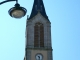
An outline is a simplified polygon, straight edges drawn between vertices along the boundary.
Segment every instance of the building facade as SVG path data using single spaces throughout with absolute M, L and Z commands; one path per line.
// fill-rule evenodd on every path
M 26 28 L 26 46 L 25 53 L 26 51 L 25 56 L 25 60 L 53 60 L 52 54 L 52 50 L 51 37 L 51 24 L 49 20 L 47 15 L 46 14 L 45 8 L 43 2 L 43 0 L 34 0 L 34 2 L 30 17 L 27 19 Z

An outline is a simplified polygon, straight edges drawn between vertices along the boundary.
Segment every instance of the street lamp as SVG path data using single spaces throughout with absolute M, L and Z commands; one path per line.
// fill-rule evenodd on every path
M 8 12 L 11 17 L 17 18 L 21 18 L 25 16 L 27 11 L 23 6 L 22 8 L 18 2 L 18 0 L 7 0 L 2 2 L 1 1 L 0 5 L 4 3 L 12 1 L 16 1 L 16 2 L 15 6 L 10 9 L 9 10 Z

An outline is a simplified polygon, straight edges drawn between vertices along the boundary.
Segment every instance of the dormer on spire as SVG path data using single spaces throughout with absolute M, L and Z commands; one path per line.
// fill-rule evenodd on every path
M 33 18 L 36 14 L 37 15 L 38 12 L 40 12 L 43 17 L 49 20 L 47 15 L 46 14 L 45 8 L 43 2 L 43 0 L 34 0 L 34 2 L 31 14 L 29 18 L 29 19 Z

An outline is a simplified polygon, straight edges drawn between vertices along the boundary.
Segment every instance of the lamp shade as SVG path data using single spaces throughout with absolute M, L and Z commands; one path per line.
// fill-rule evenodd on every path
M 24 7 L 19 7 L 21 6 L 17 3 L 16 2 L 15 7 L 13 7 L 8 11 L 10 16 L 16 18 L 21 18 L 25 16 L 27 11 Z

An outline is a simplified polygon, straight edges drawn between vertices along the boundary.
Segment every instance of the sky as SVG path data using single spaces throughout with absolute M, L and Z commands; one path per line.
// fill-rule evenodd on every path
M 80 60 L 80 0 L 43 0 L 46 12 L 51 23 L 51 37 L 52 41 L 53 55 L 53 60 Z M 30 15 L 33 4 L 33 1 L 35 0 L 19 0 L 19 4 L 23 7 L 25 7 L 27 9 L 27 13 L 26 16 L 20 19 L 16 19 L 9 16 L 8 11 L 10 8 L 14 7 L 15 3 L 16 2 L 10 2 L 0 5 L 0 60 L 22 60 L 24 59 L 25 51 L 25 38 L 26 40 L 25 36 L 26 26 L 27 15 Z M 0 2 L 4 1 L 5 0 L 0 0 Z

